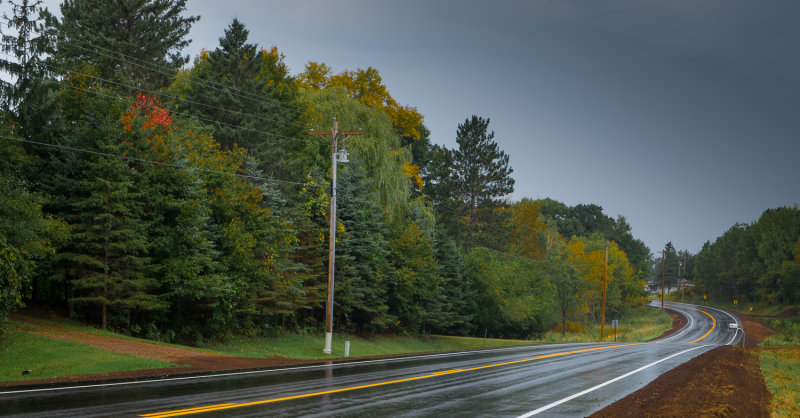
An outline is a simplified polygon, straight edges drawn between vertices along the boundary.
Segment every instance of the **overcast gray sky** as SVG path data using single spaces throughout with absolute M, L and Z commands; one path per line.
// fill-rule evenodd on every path
M 250 30 L 250 41 L 264 47 L 279 46 L 293 74 L 301 72 L 307 60 L 324 62 L 338 72 L 371 66 L 378 69 L 391 94 L 402 104 L 416 106 L 424 116 L 434 142 L 454 148 L 457 125 L 473 114 L 489 118 L 500 147 L 510 156 L 517 187 L 512 199 L 549 197 L 569 204 L 596 203 L 610 216 L 625 215 L 635 234 L 655 252 L 671 240 L 676 248 L 697 252 L 706 240 L 713 240 L 736 222 L 753 222 L 766 209 L 800 202 L 800 1 L 689 0 L 569 1 L 441 1 L 431 0 L 377 1 L 355 0 L 250 1 L 188 0 L 188 13 L 202 15 L 189 36 L 194 40 L 187 52 L 194 56 L 203 48 L 214 49 L 228 24 L 236 17 Z

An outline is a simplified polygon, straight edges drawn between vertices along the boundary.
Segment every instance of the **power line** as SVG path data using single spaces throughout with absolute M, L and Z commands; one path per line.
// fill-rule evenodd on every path
M 91 53 L 96 53 L 110 58 L 119 59 L 122 57 L 128 58 L 121 60 L 145 69 L 152 70 L 164 75 L 171 77 L 175 75 L 173 69 L 168 67 L 145 61 L 125 54 L 117 51 L 113 51 L 90 43 L 82 40 L 62 38 L 61 41 Z M 231 86 L 227 86 L 221 83 L 209 80 L 199 80 L 195 77 L 189 76 L 187 80 L 198 85 L 211 88 L 217 91 L 223 91 L 227 89 L 237 94 L 239 97 L 251 100 L 262 100 L 270 102 L 280 107 L 288 108 L 301 114 L 307 109 L 298 106 L 292 105 L 255 93 L 242 90 Z
M 271 136 L 278 138 L 289 139 L 301 141 L 311 142 L 311 139 L 304 139 L 277 134 L 260 130 L 259 129 L 244 127 L 237 125 L 206 118 L 183 112 L 171 111 L 170 114 L 183 116 L 189 118 L 194 118 L 201 121 L 226 126 L 231 128 L 244 130 Z M 85 91 L 89 93 L 114 99 L 124 102 L 133 103 L 134 99 L 125 99 L 121 97 L 106 94 L 95 91 L 74 86 L 67 84 L 61 84 L 64 86 L 77 90 Z
M 261 180 L 285 184 L 300 185 L 307 187 L 323 187 L 323 186 L 298 182 L 277 179 L 258 176 L 227 172 L 171 163 L 157 161 L 121 155 L 89 150 L 57 144 L 52 144 L 24 139 L 0 135 L 0 138 L 25 144 L 30 144 L 60 149 L 89 154 L 120 159 L 132 161 L 148 163 L 176 168 L 192 170 L 210 173 L 220 174 L 239 177 L 254 180 Z
M 175 69 L 173 68 L 146 61 L 81 40 L 77 39 L 68 39 L 62 36 L 58 41 L 68 44 L 88 52 L 90 54 L 97 54 L 124 62 L 171 77 L 175 76 Z M 190 82 L 201 86 L 210 88 L 220 92 L 225 91 L 233 92 L 235 96 L 254 101 L 261 100 L 269 102 L 278 107 L 282 107 L 302 115 L 307 110 L 303 107 L 282 102 L 278 100 L 270 98 L 258 93 L 250 92 L 210 80 L 200 80 L 190 75 L 186 79 Z M 52 33 L 58 31 L 52 27 L 47 30 Z
M 175 100 L 207 107 L 213 109 L 225 111 L 230 113 L 262 120 L 305 129 L 305 126 L 278 120 L 225 108 L 180 97 L 176 95 L 154 91 L 99 77 L 81 71 L 69 70 L 50 64 L 45 63 L 44 65 L 50 68 L 66 73 L 70 73 L 84 76 L 95 80 L 128 88 L 132 90 L 137 90 L 164 97 Z M 0 53 L 0 55 L 13 58 L 13 56 L 4 53 Z
M 237 129 L 245 130 L 275 137 L 304 141 L 311 141 L 303 139 L 281 135 L 263 131 L 253 128 L 244 127 L 198 116 L 182 112 L 171 111 L 170 113 L 176 115 L 184 116 L 188 118 L 195 118 L 201 121 L 225 126 Z M 108 98 L 115 99 L 121 102 L 133 103 L 136 101 L 132 99 L 127 99 L 117 96 L 107 94 L 97 91 L 62 83 L 62 86 L 73 89 Z
M 223 125 L 231 128 L 245 130 L 262 134 L 278 138 L 296 140 L 314 143 L 310 138 L 306 139 L 294 137 L 268 132 L 253 128 L 244 127 L 199 116 L 183 112 L 170 111 L 171 114 L 183 116 L 189 118 L 194 118 L 198 120 L 214 124 Z M 116 100 L 121 102 L 134 103 L 134 99 L 127 99 L 117 96 L 107 94 L 94 90 L 79 87 L 64 83 L 59 83 L 60 86 L 69 88 L 75 90 L 83 91 L 91 94 Z M 21 73 L 19 71 L 7 70 L 19 74 Z

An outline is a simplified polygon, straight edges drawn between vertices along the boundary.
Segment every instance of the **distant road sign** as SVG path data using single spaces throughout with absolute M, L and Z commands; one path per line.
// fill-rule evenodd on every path
M 614 329 L 618 329 L 619 327 L 618 320 L 612 320 L 612 328 Z

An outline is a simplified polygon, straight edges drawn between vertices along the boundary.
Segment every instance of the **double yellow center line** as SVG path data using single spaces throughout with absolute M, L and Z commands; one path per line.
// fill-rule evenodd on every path
M 707 337 L 716 327 L 716 319 L 711 315 L 707 312 L 701 309 L 683 305 L 678 305 L 666 303 L 666 305 L 683 308 L 687 308 L 695 310 L 705 314 L 712 319 L 712 326 L 705 334 L 698 338 L 694 340 L 689 342 L 691 344 L 699 341 Z
M 243 403 L 226 403 L 193 408 L 176 410 L 139 415 L 142 417 L 155 418 L 172 417 L 186 415 L 260 405 L 277 402 L 351 391 L 425 379 L 446 375 L 460 373 L 491 368 L 528 362 L 543 359 L 587 352 L 631 346 L 641 345 L 650 343 L 633 343 L 629 344 L 597 347 L 570 351 L 547 354 L 525 359 L 482 366 L 464 369 L 452 369 L 409 378 L 388 381 L 365 385 L 356 386 L 332 390 L 316 392 L 279 398 Z
M 651 343 L 633 343 L 629 344 L 597 347 L 547 354 L 525 359 L 482 366 L 464 369 L 452 369 L 409 378 L 388 381 L 325 391 L 316 392 L 284 397 L 244 403 L 225 403 L 200 407 L 145 414 L 139 416 L 150 418 L 162 418 L 225 410 L 266 404 L 290 400 L 299 399 L 351 391 L 431 378 L 441 376 L 516 364 L 524 363 L 543 359 L 587 352 L 647 344 Z M 697 308 L 680 305 L 680 306 L 696 310 L 709 316 L 713 322 L 712 327 L 701 337 L 690 342 L 695 343 L 707 337 L 716 327 L 716 319 L 707 312 Z

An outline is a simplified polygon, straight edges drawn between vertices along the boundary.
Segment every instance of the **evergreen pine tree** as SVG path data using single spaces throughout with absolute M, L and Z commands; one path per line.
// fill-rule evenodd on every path
M 386 331 L 395 319 L 389 312 L 387 301 L 387 293 L 394 279 L 389 261 L 388 234 L 380 207 L 370 199 L 369 184 L 364 175 L 354 162 L 341 171 L 337 193 L 339 223 L 343 229 L 337 239 L 336 258 L 335 307 L 334 312 L 341 326 L 360 332 Z
M 191 101 L 179 101 L 172 104 L 174 108 L 193 115 L 210 123 L 214 137 L 225 151 L 237 146 L 246 148 L 257 161 L 259 169 L 270 175 L 280 178 L 292 177 L 297 178 L 301 175 L 291 163 L 298 158 L 290 150 L 299 150 L 305 144 L 289 137 L 305 134 L 305 127 L 299 122 L 302 112 L 297 110 L 297 88 L 277 49 L 266 50 L 247 42 L 249 32 L 239 20 L 235 18 L 219 39 L 220 44 L 217 48 L 198 57 L 193 68 L 186 77 L 180 77 L 172 87 L 173 92 Z
M 437 329 L 458 335 L 467 335 L 471 329 L 471 324 L 473 317 L 473 304 L 474 292 L 471 288 L 470 283 L 464 276 L 464 267 L 460 253 L 454 239 L 442 231 L 436 234 L 435 249 L 435 255 L 438 261 L 439 275 L 443 278 L 442 291 L 444 298 L 442 309 L 444 315 Z
M 82 67 L 88 62 L 95 67 L 99 77 L 129 86 L 129 93 L 138 88 L 155 89 L 167 86 L 178 69 L 188 61 L 188 56 L 181 56 L 180 51 L 188 45 L 190 40 L 186 38 L 192 25 L 200 16 L 183 16 L 186 6 L 186 0 L 65 0 L 61 5 L 62 20 L 54 25 L 58 31 L 57 58 L 61 67 L 70 70 Z
M 70 300 L 71 306 L 80 310 L 98 308 L 103 329 L 108 328 L 110 309 L 116 316 L 111 325 L 129 327 L 132 315 L 138 310 L 149 310 L 160 309 L 165 306 L 151 293 L 156 285 L 148 256 L 149 243 L 146 238 L 146 226 L 143 222 L 141 195 L 135 191 L 133 180 L 134 173 L 127 163 L 118 159 L 104 157 L 88 163 L 84 171 L 85 178 L 79 182 L 85 193 L 74 200 L 72 215 L 67 218 L 73 229 L 72 242 L 64 256 L 70 263 L 74 279 L 72 283 L 74 293 Z M 112 146 L 106 146 L 105 151 L 120 152 Z
M 5 14 L 1 17 L 4 24 L 0 26 L 0 33 L 2 40 L 0 50 L 10 58 L 0 57 L 0 70 L 5 71 L 10 77 L 0 79 L 0 108 L 11 116 L 17 134 L 24 138 L 38 140 L 42 139 L 40 133 L 46 129 L 52 117 L 54 105 L 51 89 L 55 84 L 48 79 L 52 73 L 47 65 L 47 55 L 52 52 L 54 41 L 52 35 L 48 33 L 46 26 L 49 14 L 42 6 L 42 0 L 7 0 L 11 6 L 11 15 Z M 16 34 L 2 33 L 2 26 L 12 29 Z
M 477 218 L 477 211 L 480 206 L 491 206 L 491 203 L 496 203 L 498 198 L 513 192 L 514 179 L 510 177 L 513 170 L 509 165 L 509 156 L 499 149 L 498 145 L 494 140 L 494 132 L 488 132 L 489 120 L 474 115 L 458 126 L 456 140 L 459 146 L 453 153 L 453 176 L 450 191 L 457 198 L 467 204 L 468 210 L 467 242 L 470 246 L 474 245 L 474 240 Z

